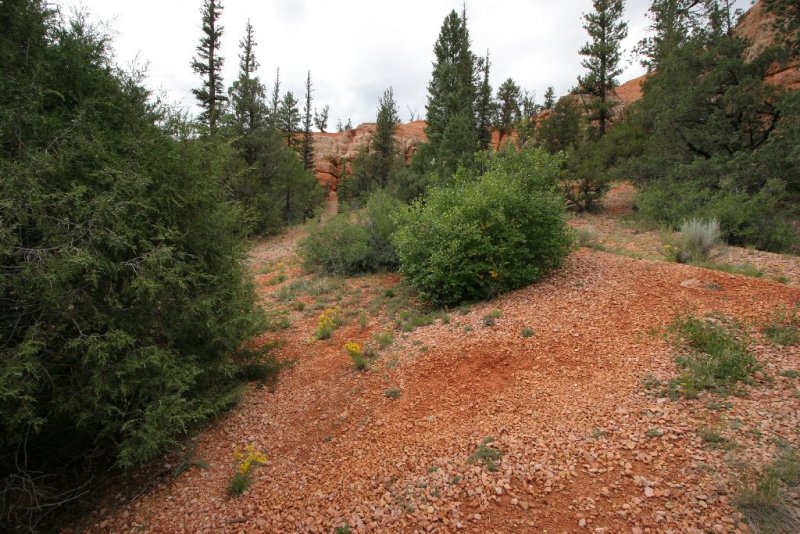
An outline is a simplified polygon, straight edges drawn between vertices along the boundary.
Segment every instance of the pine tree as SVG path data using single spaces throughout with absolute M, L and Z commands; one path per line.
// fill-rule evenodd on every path
M 580 54 L 587 57 L 580 64 L 590 71 L 584 76 L 579 78 L 580 89 L 594 98 L 592 120 L 599 121 L 599 135 L 604 136 L 612 105 L 609 98 L 609 94 L 617 84 L 616 78 L 622 71 L 619 67 L 621 41 L 628 35 L 627 23 L 622 20 L 625 0 L 593 0 L 594 12 L 584 15 L 584 27 L 592 40 L 581 47 Z
M 510 134 L 514 124 L 519 120 L 521 113 L 520 106 L 521 90 L 511 77 L 506 80 L 498 87 L 497 96 L 498 112 L 496 126 L 500 133 L 501 138 L 505 135 Z
M 342 133 L 344 130 L 344 128 L 341 119 L 337 119 L 336 129 L 338 133 Z
M 344 126 L 344 130 L 346 131 L 354 129 L 350 118 L 348 117 L 346 124 Z
M 477 65 L 479 74 L 482 74 L 482 81 L 477 94 L 476 108 L 477 130 L 478 144 L 481 149 L 487 149 L 491 142 L 492 133 L 491 129 L 495 110 L 495 106 L 492 100 L 492 88 L 489 82 L 490 67 L 491 65 L 488 50 L 486 56 L 480 59 Z
M 326 104 L 322 109 L 322 111 L 318 113 L 316 109 L 314 111 L 314 123 L 317 128 L 324 134 L 327 129 L 328 125 L 329 109 L 329 105 Z
M 294 147 L 295 143 L 294 137 L 299 128 L 300 122 L 300 112 L 297 106 L 298 102 L 291 91 L 285 94 L 280 103 L 276 113 L 276 126 L 278 130 L 282 132 L 287 146 Z
M 427 120 L 426 132 L 430 148 L 417 153 L 432 156 L 438 169 L 447 174 L 452 173 L 461 164 L 472 158 L 478 146 L 475 106 L 477 91 L 475 76 L 476 59 L 470 48 L 470 42 L 465 12 L 460 16 L 453 10 L 444 20 L 439 36 L 434 46 L 435 59 L 430 83 L 428 87 Z
M 544 98 L 543 106 L 542 106 L 544 110 L 553 110 L 555 103 L 555 94 L 553 86 L 548 86 L 547 90 L 545 91 Z
M 659 64 L 668 53 L 702 26 L 706 5 L 709 0 L 653 0 L 648 11 L 648 17 L 651 22 L 649 28 L 649 35 L 641 40 L 634 49 L 635 53 L 642 57 L 641 63 L 651 72 L 658 69 Z
M 303 135 L 301 145 L 300 154 L 305 168 L 309 170 L 314 168 L 313 138 L 311 129 L 313 124 L 312 99 L 312 92 L 313 92 L 310 74 L 308 70 L 306 86 L 306 92 L 302 123 L 303 127 Z
M 379 102 L 376 124 L 376 130 L 371 142 L 371 156 L 375 158 L 374 173 L 374 178 L 379 187 L 385 187 L 397 160 L 397 148 L 395 137 L 397 126 L 400 121 L 396 102 L 394 98 L 393 90 L 390 86 L 384 93 Z
M 790 56 L 796 56 L 800 55 L 800 6 L 796 0 L 765 0 L 765 4 L 768 10 L 775 14 L 777 17 L 775 24 L 788 50 Z
M 270 109 L 270 120 L 273 128 L 277 129 L 278 113 L 281 100 L 280 97 L 280 70 L 278 66 L 276 70 L 276 76 L 269 105 Z
M 201 10 L 202 18 L 202 29 L 204 36 L 196 49 L 197 54 L 191 65 L 193 70 L 203 78 L 203 85 L 198 89 L 193 89 L 192 91 L 204 111 L 200 114 L 200 119 L 208 128 L 210 135 L 215 134 L 227 98 L 224 93 L 222 75 L 223 59 L 220 55 L 221 38 L 223 33 L 223 27 L 218 23 L 223 7 L 220 0 L 205 0 Z
M 233 83 L 229 91 L 229 97 L 231 105 L 231 121 L 236 137 L 235 143 L 242 153 L 243 158 L 248 165 L 253 165 L 258 157 L 259 145 L 259 138 L 266 123 L 266 117 L 268 112 L 265 100 L 265 89 L 263 85 L 255 74 L 258 67 L 254 51 L 256 44 L 252 26 L 248 20 L 246 27 L 245 36 L 240 43 L 240 71 L 238 79 Z

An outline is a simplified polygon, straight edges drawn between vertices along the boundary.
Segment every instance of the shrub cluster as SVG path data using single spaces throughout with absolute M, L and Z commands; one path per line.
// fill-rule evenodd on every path
M 559 157 L 549 155 L 541 149 L 529 149 L 522 151 L 508 150 L 494 156 L 483 156 L 480 162 L 486 173 L 478 177 L 460 173 L 452 186 L 431 188 L 424 201 L 418 201 L 398 214 L 398 225 L 394 240 L 400 262 L 400 269 L 424 300 L 436 304 L 456 304 L 460 302 L 490 298 L 504 291 L 524 286 L 540 279 L 549 271 L 558 266 L 570 249 L 572 238 L 565 221 L 564 203 L 557 190 L 561 162 Z
M 384 191 L 378 190 L 369 197 L 364 208 L 353 214 L 337 214 L 326 221 L 312 226 L 307 237 L 299 243 L 299 253 L 303 260 L 304 268 L 311 270 L 319 270 L 328 274 L 347 275 L 385 270 L 394 270 L 397 266 L 397 257 L 391 239 L 395 226 L 392 216 L 401 203 Z

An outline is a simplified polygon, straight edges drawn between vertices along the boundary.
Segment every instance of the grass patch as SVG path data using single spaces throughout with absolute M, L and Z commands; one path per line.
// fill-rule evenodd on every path
M 734 444 L 732 441 L 724 437 L 721 433 L 714 429 L 704 427 L 697 430 L 697 432 L 705 445 L 715 448 L 722 448 L 727 450 L 733 448 Z
M 521 337 L 525 338 L 529 338 L 534 336 L 535 334 L 534 330 L 526 327 L 527 328 L 523 328 L 520 332 Z
M 281 283 L 287 280 L 288 279 L 287 275 L 283 272 L 279 273 L 273 277 L 267 280 L 267 285 L 276 285 Z
M 498 470 L 497 461 L 502 458 L 502 452 L 490 446 L 494 441 L 494 437 L 486 437 L 473 454 L 468 459 L 468 463 L 472 464 L 479 463 L 483 465 L 489 471 L 493 472 Z
M 394 335 L 390 332 L 381 332 L 373 336 L 373 341 L 377 344 L 378 348 L 382 350 L 387 348 L 393 344 L 394 340 Z
M 748 384 L 752 382 L 751 375 L 761 367 L 749 349 L 749 339 L 738 323 L 707 318 L 701 319 L 690 315 L 676 318 L 668 329 L 682 353 L 676 359 L 682 373 L 667 385 L 672 392 L 687 398 L 696 398 L 701 391 L 710 390 L 720 394 L 728 393 L 741 383 Z
M 396 323 L 399 329 L 404 332 L 410 332 L 420 327 L 431 325 L 438 319 L 443 319 L 448 315 L 443 311 L 439 310 L 426 313 L 415 310 L 406 310 L 399 313 Z
M 228 492 L 231 496 L 236 497 L 242 495 L 252 482 L 252 478 L 249 472 L 244 473 L 236 471 L 231 479 L 229 483 Z
M 496 309 L 491 312 L 483 316 L 483 324 L 486 326 L 494 326 L 497 320 L 503 316 L 502 310 Z
M 266 312 L 266 323 L 265 327 L 267 331 L 274 332 L 287 329 L 291 326 L 287 311 L 276 311 Z
M 208 464 L 204 459 L 197 456 L 196 451 L 197 446 L 195 443 L 182 457 L 174 469 L 173 472 L 175 476 L 181 475 L 182 473 L 186 472 L 195 467 L 204 470 L 208 468 Z
M 790 311 L 782 308 L 773 312 L 769 324 L 762 329 L 763 334 L 773 343 L 778 345 L 787 346 L 795 345 L 800 343 L 800 318 L 798 314 L 797 308 Z
M 392 399 L 396 399 L 400 397 L 402 393 L 400 389 L 395 387 L 396 388 L 389 388 L 385 390 L 383 394 L 387 398 Z
M 699 261 L 701 262 L 691 262 L 692 265 L 703 268 L 724 272 L 731 274 L 741 275 L 756 278 L 760 278 L 764 276 L 763 272 L 759 270 L 753 265 L 749 263 L 739 264 L 727 264 Z
M 760 532 L 781 532 L 792 533 L 800 531 L 800 520 L 788 502 L 785 489 L 797 487 L 800 482 L 800 460 L 793 449 L 784 444 L 779 444 L 779 452 L 773 463 L 766 467 L 758 478 L 753 482 L 742 487 L 735 496 L 734 501 L 751 526 L 755 526 Z
M 600 235 L 594 226 L 588 225 L 577 228 L 575 234 L 576 238 L 576 242 L 579 247 L 588 247 L 600 241 Z

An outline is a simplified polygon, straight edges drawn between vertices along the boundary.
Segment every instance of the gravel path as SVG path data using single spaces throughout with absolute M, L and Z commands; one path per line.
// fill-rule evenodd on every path
M 761 466 L 776 456 L 775 438 L 800 447 L 800 379 L 781 376 L 780 370 L 800 368 L 799 347 L 774 347 L 757 336 L 755 350 L 771 378 L 758 380 L 743 398 L 706 396 L 675 402 L 655 396 L 641 385 L 645 375 L 666 379 L 676 374 L 673 351 L 657 330 L 684 311 L 727 314 L 753 325 L 761 325 L 776 308 L 800 304 L 800 288 L 683 265 L 636 259 L 584 249 L 569 256 L 563 269 L 544 281 L 407 333 L 394 332 L 396 339 L 363 374 L 353 370 L 342 346 L 346 341 L 368 342 L 375 333 L 393 328 L 383 315 L 371 316 L 363 326 L 353 319 L 326 341 L 312 341 L 317 315 L 292 310 L 290 329 L 265 335 L 262 341 L 285 340 L 280 357 L 297 361 L 273 390 L 252 388 L 241 404 L 197 438 L 196 454 L 209 464 L 166 479 L 138 498 L 91 517 L 91 532 L 330 532 L 347 524 L 351 532 L 721 532 L 748 531 L 730 502 L 744 465 Z M 268 462 L 255 471 L 253 484 L 242 497 L 232 498 L 225 492 L 234 468 L 233 449 L 252 443 L 267 453 Z M 359 296 L 342 307 L 354 311 L 399 282 L 396 274 L 348 279 L 348 293 Z M 291 261 L 291 240 L 257 247 L 253 262 Z M 265 285 L 270 273 L 257 278 L 266 307 L 276 306 L 275 292 L 300 274 L 293 268 L 283 284 Z M 709 447 L 697 434 L 701 427 L 717 428 L 736 448 Z M 483 442 L 485 458 L 497 451 L 503 456 L 480 464 L 473 456 Z M 484 317 L 495 309 L 503 313 L 493 324 Z M 384 395 L 389 388 L 400 389 L 396 400 Z M 519 335 L 523 327 L 534 330 L 530 338 Z

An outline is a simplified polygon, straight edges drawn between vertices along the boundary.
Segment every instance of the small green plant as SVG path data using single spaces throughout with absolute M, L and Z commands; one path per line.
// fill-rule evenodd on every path
M 535 333 L 533 329 L 527 327 L 522 329 L 520 333 L 521 337 L 525 338 L 529 338 L 534 336 Z
M 480 463 L 488 470 L 493 472 L 498 470 L 497 461 L 501 459 L 502 455 L 501 451 L 490 446 L 494 441 L 494 437 L 486 437 L 478 447 L 474 453 L 467 459 L 469 464 Z
M 787 284 L 791 281 L 790 280 L 787 276 L 784 275 L 780 275 L 775 278 L 776 282 L 783 284 Z
M 315 336 L 319 340 L 329 339 L 335 330 L 341 325 L 340 310 L 337 306 L 326 310 L 318 317 L 318 325 Z
M 589 437 L 592 439 L 598 439 L 606 436 L 606 432 L 603 430 L 599 428 L 594 428 L 591 433 Z
M 725 443 L 727 440 L 719 431 L 706 427 L 701 427 L 697 432 L 705 444 L 710 444 L 717 445 Z
M 682 223 L 680 228 L 679 249 L 678 260 L 683 263 L 707 261 L 711 255 L 712 251 L 722 245 L 719 222 L 717 219 L 706 220 L 698 219 L 689 219 Z
M 717 263 L 702 261 L 691 262 L 693 265 L 704 268 L 724 272 L 731 274 L 736 274 L 755 278 L 759 278 L 763 277 L 764 273 L 748 262 L 741 264 L 733 264 Z
M 304 302 L 300 301 L 296 301 L 291 305 L 292 309 L 299 312 L 303 312 L 305 309 L 306 305 Z
M 588 247 L 598 242 L 600 238 L 599 233 L 594 226 L 588 225 L 576 229 L 576 239 L 578 247 Z
M 208 468 L 208 463 L 202 458 L 196 456 L 196 450 L 197 446 L 195 443 L 181 458 L 179 462 L 173 471 L 174 475 L 177 476 L 195 467 L 204 470 Z
M 259 466 L 266 462 L 266 456 L 263 452 L 256 449 L 254 445 L 250 444 L 243 450 L 236 449 L 234 452 L 234 458 L 237 464 L 234 474 L 229 484 L 228 490 L 230 495 L 235 496 L 241 495 L 249 486 L 252 481 L 252 472 Z
M 658 388 L 662 385 L 662 381 L 657 378 L 649 373 L 643 377 L 642 382 L 643 387 L 647 390 L 650 390 Z
M 384 391 L 384 396 L 390 399 L 396 399 L 400 397 L 402 393 L 400 389 L 396 387 L 392 388 L 389 388 Z
M 287 275 L 283 272 L 281 272 L 275 276 L 271 278 L 267 281 L 267 285 L 276 285 L 281 283 L 287 280 L 288 279 Z
M 367 326 L 368 322 L 368 318 L 366 312 L 362 310 L 362 311 L 359 312 L 358 319 L 358 323 L 361 328 L 365 328 Z
M 752 374 L 760 368 L 759 364 L 748 348 L 749 339 L 737 323 L 723 324 L 718 320 L 700 319 L 690 315 L 677 318 L 669 328 L 683 352 L 676 360 L 683 373 L 669 383 L 679 394 L 688 398 L 694 398 L 703 390 L 713 390 L 719 393 L 728 392 L 740 383 L 750 383 Z
M 355 342 L 349 342 L 344 345 L 345 350 L 352 361 L 354 368 L 359 371 L 363 371 L 367 369 L 368 366 L 367 359 L 362 351 L 361 345 Z
M 351 534 L 351 530 L 349 524 L 345 524 L 343 525 L 334 529 L 335 534 Z
M 793 511 L 786 494 L 786 488 L 795 488 L 800 482 L 800 460 L 794 450 L 785 444 L 779 443 L 779 450 L 777 456 L 771 465 L 767 466 L 755 481 L 743 486 L 735 495 L 735 503 L 751 525 L 756 527 L 762 532 L 800 532 L 800 518 Z
M 651 428 L 646 431 L 645 436 L 649 438 L 655 438 L 660 437 L 664 435 L 664 431 L 658 428 Z
M 393 333 L 389 332 L 383 332 L 376 334 L 373 338 L 374 342 L 377 344 L 379 349 L 385 349 L 390 346 L 391 346 L 394 341 Z
M 266 313 L 266 329 L 273 332 L 288 329 L 291 325 L 287 312 L 278 310 L 280 311 L 274 311 Z
M 493 326 L 496 324 L 496 320 L 502 317 L 502 311 L 497 309 L 483 316 L 483 324 L 486 326 Z
M 395 293 L 393 289 L 389 288 L 385 290 L 383 294 L 385 298 L 393 298 L 395 295 Z
M 790 311 L 782 308 L 773 312 L 770 323 L 761 330 L 767 338 L 773 343 L 778 345 L 787 346 L 795 345 L 800 343 L 800 317 L 796 308 Z

